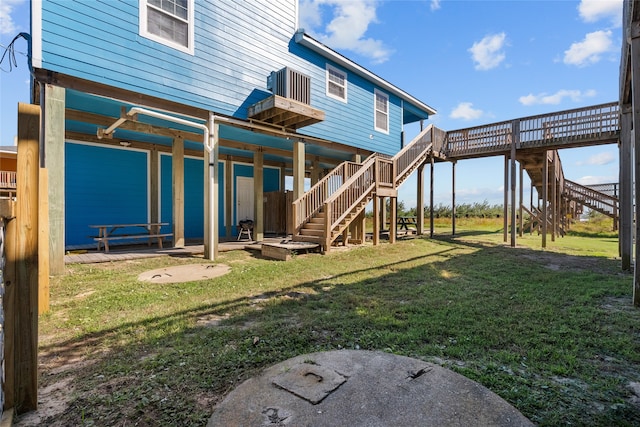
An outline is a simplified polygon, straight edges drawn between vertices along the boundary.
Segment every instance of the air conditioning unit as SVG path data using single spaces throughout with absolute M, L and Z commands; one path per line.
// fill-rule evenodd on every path
M 271 72 L 267 79 L 267 87 L 273 94 L 298 101 L 305 104 L 310 105 L 311 89 L 310 77 L 288 67 L 286 67 L 278 71 Z

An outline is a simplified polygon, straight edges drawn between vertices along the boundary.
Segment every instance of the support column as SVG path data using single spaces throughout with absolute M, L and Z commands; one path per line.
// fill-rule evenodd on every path
M 232 193 L 233 185 L 233 161 L 231 156 L 229 156 L 224 164 L 224 187 L 225 195 L 224 199 L 225 223 L 225 234 L 228 239 L 232 238 L 233 216 L 233 191 Z
M 213 113 L 210 113 L 208 122 L 209 132 L 209 144 L 212 150 L 204 149 L 204 174 L 205 178 L 204 189 L 204 259 L 215 260 L 218 255 L 218 220 L 219 216 L 218 207 L 218 182 L 217 173 L 219 146 L 219 125 L 215 122 Z
M 64 259 L 65 249 L 65 121 L 65 88 L 44 84 L 41 93 L 44 98 L 41 102 L 42 107 L 41 136 L 42 158 L 45 164 L 39 164 L 47 168 L 48 185 L 49 223 L 49 275 L 62 275 L 65 271 Z
M 519 165 L 519 218 L 518 222 L 519 230 L 519 236 L 522 237 L 523 235 L 523 227 L 524 223 L 523 218 L 523 166 L 521 162 Z
M 640 34 L 632 34 L 631 45 L 631 51 L 632 89 L 632 124 L 633 130 L 632 139 L 634 146 L 634 167 L 635 174 L 634 181 L 636 184 L 640 183 L 640 72 L 635 72 L 640 70 Z M 635 192 L 635 255 L 634 270 L 633 305 L 640 308 L 640 202 L 640 191 L 636 185 Z
M 453 161 L 452 164 L 452 236 L 455 236 L 456 228 L 456 203 L 455 196 L 456 192 L 455 187 L 455 171 L 456 161 Z
M 311 186 L 315 185 L 320 179 L 320 172 L 321 172 L 318 158 L 316 157 L 313 161 L 312 165 L 311 174 Z
M 386 201 L 386 197 L 380 197 L 380 201 L 381 207 L 379 214 L 380 221 L 381 227 L 384 230 L 386 226 L 387 220 Z
M 172 151 L 172 202 L 173 224 L 173 246 L 177 248 L 181 248 L 185 246 L 184 228 L 185 224 L 185 196 L 184 155 L 184 139 L 179 137 L 173 140 Z
M 390 201 L 389 230 L 389 242 L 392 244 L 396 242 L 397 228 L 397 197 L 389 197 Z
M 504 159 L 504 182 L 503 186 L 504 190 L 503 199 L 503 241 L 506 243 L 508 240 L 508 199 L 509 177 L 509 155 L 505 154 Z
M 38 409 L 38 376 L 37 367 L 38 345 L 39 269 L 38 254 L 39 220 L 38 216 L 40 153 L 39 141 L 40 121 L 40 107 L 36 105 L 18 103 L 17 187 L 16 216 L 9 223 L 7 234 L 5 277 L 5 332 L 5 408 L 16 408 L 20 413 Z
M 621 264 L 622 270 L 627 271 L 631 270 L 631 266 L 633 249 L 633 236 L 632 232 L 633 216 L 633 207 L 632 154 L 632 112 L 630 106 L 626 106 L 622 112 L 621 121 L 621 138 L 619 142 L 620 175 L 619 180 L 620 185 L 619 198 L 620 202 L 619 207 L 620 228 L 619 233 Z
M 552 220 L 551 222 L 552 226 L 551 239 L 553 243 L 556 237 L 557 231 L 557 185 L 558 187 L 557 172 L 558 174 L 556 158 L 557 159 L 556 153 L 554 150 L 553 155 L 551 175 L 551 209 Z
M 430 238 L 433 238 L 434 234 L 434 158 L 432 153 L 430 159 Z
M 264 240 L 264 156 L 262 151 L 254 152 L 254 212 L 255 212 L 253 236 L 254 240 L 259 241 Z
M 372 214 L 373 220 L 373 232 L 372 241 L 374 246 L 379 244 L 381 228 L 380 223 L 380 198 L 376 194 L 373 198 L 373 210 Z
M 421 164 L 417 169 L 417 194 L 416 198 L 417 202 L 416 211 L 416 219 L 417 235 L 424 235 L 424 206 L 425 202 L 424 193 L 424 172 L 425 164 Z
M 304 142 L 298 140 L 294 142 L 293 163 L 293 199 L 296 200 L 301 197 L 304 193 L 305 164 L 305 146 Z
M 519 120 L 514 120 L 512 124 L 512 135 L 510 159 L 510 189 L 511 197 L 510 195 L 511 203 L 511 236 L 510 247 L 516 247 L 516 229 L 517 225 L 516 216 L 516 150 L 519 143 L 520 130 L 519 128 Z
M 548 219 L 548 188 L 549 184 L 548 151 L 545 150 L 544 155 L 542 177 L 542 210 L 541 214 L 542 242 L 542 248 L 546 248 L 547 229 Z

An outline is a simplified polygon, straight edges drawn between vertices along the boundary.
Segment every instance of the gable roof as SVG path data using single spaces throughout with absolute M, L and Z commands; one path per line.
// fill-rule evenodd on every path
M 404 101 L 409 103 L 421 111 L 429 115 L 437 114 L 437 111 L 433 108 L 377 75 L 330 48 L 307 34 L 303 28 L 296 31 L 294 38 L 295 42 L 310 49 L 326 58 L 331 60 L 348 70 L 374 83 L 379 87 L 397 96 Z

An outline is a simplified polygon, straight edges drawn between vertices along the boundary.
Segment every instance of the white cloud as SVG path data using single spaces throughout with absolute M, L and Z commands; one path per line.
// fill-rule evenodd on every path
M 384 45 L 383 41 L 365 37 L 370 24 L 378 22 L 376 14 L 378 2 L 374 0 L 302 0 L 300 4 L 300 17 L 301 27 L 308 26 L 306 29 L 315 34 L 324 43 L 330 47 L 339 50 L 350 50 L 371 59 L 375 63 L 382 63 L 388 60 L 393 50 Z M 325 27 L 315 31 L 315 29 L 323 26 L 322 11 L 328 8 L 332 14 L 332 19 Z
M 0 3 L 0 34 L 11 34 L 16 33 L 18 29 L 15 24 L 11 15 L 15 7 L 19 5 L 26 0 L 2 0 Z
M 471 120 L 477 119 L 483 116 L 483 111 L 479 109 L 474 109 L 472 102 L 460 102 L 452 111 L 449 117 L 454 119 Z
M 584 176 L 575 181 L 578 183 L 585 186 L 600 184 L 611 183 L 618 181 L 618 177 L 614 176 Z
M 569 49 L 565 51 L 564 60 L 565 64 L 580 66 L 584 66 L 598 62 L 601 58 L 601 54 L 612 51 L 614 48 L 612 40 L 612 33 L 610 30 L 604 31 L 601 30 L 586 34 L 584 41 L 573 43 Z
M 562 89 L 553 94 L 541 93 L 536 95 L 530 94 L 519 97 L 519 102 L 523 105 L 527 106 L 534 105 L 558 105 L 566 98 L 570 99 L 574 102 L 579 102 L 585 98 L 596 96 L 596 90 L 588 90 L 584 92 L 577 90 L 568 90 Z
M 506 34 L 503 32 L 499 34 L 489 35 L 478 42 L 476 42 L 467 50 L 472 53 L 472 58 L 475 64 L 475 69 L 480 70 L 488 70 L 496 67 L 504 60 L 506 56 L 503 50 L 506 44 Z
M 622 22 L 622 18 L 623 0 L 582 0 L 578 7 L 579 14 L 583 21 L 590 23 L 603 19 L 610 18 L 613 25 L 617 27 L 621 26 Z
M 617 158 L 610 152 L 602 152 L 591 156 L 585 161 L 577 161 L 577 165 L 581 166 L 582 165 L 594 165 L 601 166 L 609 164 L 614 162 Z
M 431 0 L 430 9 L 433 11 L 437 10 L 441 8 L 440 1 L 441 0 Z

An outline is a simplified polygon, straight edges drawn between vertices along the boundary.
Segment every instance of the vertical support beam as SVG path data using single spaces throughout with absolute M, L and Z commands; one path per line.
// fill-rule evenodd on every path
M 397 230 L 397 197 L 389 197 L 390 201 L 389 234 L 389 242 L 392 244 L 396 242 Z
M 294 142 L 293 159 L 293 199 L 296 200 L 301 197 L 304 193 L 305 164 L 305 143 L 299 140 Z
M 552 217 L 551 226 L 552 224 L 551 239 L 553 243 L 556 237 L 557 231 L 557 191 L 558 181 L 557 176 L 558 172 L 557 165 L 557 153 L 554 149 L 553 156 L 551 174 L 551 213 Z
M 233 199 L 233 195 L 232 191 L 233 187 L 233 180 L 232 176 L 233 168 L 233 162 L 231 157 L 229 156 L 224 164 L 224 187 L 225 195 L 224 199 L 225 223 L 225 234 L 226 238 L 231 238 L 232 236 L 233 219 L 232 215 Z
M 36 410 L 38 386 L 37 377 L 38 321 L 38 213 L 40 153 L 39 144 L 40 108 L 36 105 L 19 103 L 18 111 L 17 199 L 15 224 L 15 247 L 7 251 L 7 262 L 12 265 L 9 272 L 15 276 L 6 281 L 6 322 L 11 325 L 11 332 L 6 332 L 13 340 L 5 342 L 5 351 L 12 354 L 5 362 L 7 384 L 11 384 L 11 390 L 6 389 L 6 404 L 10 403 L 21 412 Z
M 506 243 L 508 240 L 508 199 L 509 177 L 509 155 L 505 154 L 504 159 L 504 182 L 503 186 L 504 190 L 503 199 L 503 241 Z
M 215 121 L 214 113 L 210 113 L 208 122 L 209 132 L 209 144 L 212 150 L 204 149 L 204 175 L 205 179 L 204 190 L 204 208 L 205 212 L 204 219 L 204 259 L 215 261 L 218 255 L 218 220 L 219 216 L 218 207 L 218 175 L 217 171 L 219 151 L 219 126 Z
M 172 197 L 173 231 L 173 247 L 181 248 L 185 246 L 184 228 L 185 224 L 185 197 L 184 199 L 185 191 L 184 156 L 184 138 L 174 138 L 172 148 Z
M 548 217 L 548 194 L 549 178 L 548 151 L 544 150 L 544 155 L 542 177 L 542 210 L 541 214 L 542 240 L 542 248 L 546 248 L 547 231 Z
M 433 238 L 434 234 L 434 158 L 432 153 L 430 157 L 430 238 Z
M 455 181 L 455 167 L 457 162 L 454 160 L 452 163 L 452 236 L 455 236 L 456 230 L 456 203 L 455 196 L 456 192 Z
M 632 124 L 633 130 L 632 139 L 634 146 L 634 166 L 635 176 L 633 181 L 637 184 L 640 183 L 640 36 L 633 34 L 631 41 L 631 54 L 632 86 Z M 635 250 L 634 275 L 633 296 L 632 298 L 634 307 L 640 307 L 640 207 L 640 191 L 636 185 L 634 193 L 635 197 Z
M 320 164 L 318 158 L 316 157 L 313 161 L 312 165 L 311 174 L 310 179 L 311 177 L 311 186 L 315 185 L 320 179 L 320 172 L 321 172 L 320 168 Z
M 48 188 L 48 169 L 40 167 L 39 172 L 38 194 L 39 198 L 38 211 L 39 238 L 38 245 L 38 313 L 40 314 L 49 312 L 50 306 L 50 298 L 49 263 L 50 259 L 49 254 L 50 249 L 49 242 L 49 201 L 47 196 Z
M 519 165 L 519 205 L 518 203 L 519 209 L 519 236 L 522 237 L 523 235 L 523 227 L 524 223 L 523 218 L 523 166 L 521 162 Z
M 150 193 L 150 221 L 155 223 L 161 221 L 160 215 L 159 196 L 160 192 L 159 173 L 160 166 L 159 163 L 159 153 L 155 144 L 149 153 L 149 171 Z
M 284 163 L 279 169 L 279 176 L 280 180 L 279 187 L 279 191 L 284 192 L 285 192 L 286 182 L 286 166 Z
M 380 219 L 380 223 L 383 230 L 385 229 L 387 221 L 387 216 L 386 197 L 380 197 L 380 201 L 381 207 L 379 214 Z
M 424 174 L 425 164 L 421 164 L 417 169 L 417 193 L 416 198 L 417 202 L 416 211 L 416 219 L 417 235 L 424 235 L 424 206 L 425 202 L 424 191 Z
M 376 194 L 373 198 L 373 210 L 372 215 L 373 221 L 373 232 L 372 241 L 374 246 L 379 244 L 381 228 L 380 223 L 380 198 Z
M 49 248 L 50 260 L 49 264 L 50 270 L 47 274 L 56 275 L 62 275 L 65 271 L 64 259 L 65 249 L 65 117 L 65 88 L 45 84 L 42 93 L 44 95 L 42 116 L 42 141 L 44 165 L 48 170 L 48 178 L 49 186 L 48 190 L 49 208 Z
M 254 240 L 259 241 L 264 240 L 264 155 L 262 151 L 254 152 L 254 210 L 255 214 L 253 236 Z
M 519 120 L 514 120 L 512 123 L 512 135 L 510 159 L 510 189 L 511 197 L 510 195 L 511 203 L 511 239 L 510 243 L 511 247 L 516 247 L 516 226 L 517 228 L 516 214 L 516 150 L 519 145 L 520 129 L 520 125 Z
M 632 227 L 633 221 L 632 196 L 633 192 L 632 169 L 632 121 L 633 119 L 630 108 L 625 108 L 621 117 L 621 138 L 619 142 L 620 176 L 619 177 L 620 187 L 619 198 L 620 202 L 619 206 L 620 228 L 619 232 L 621 264 L 622 270 L 627 271 L 631 270 L 631 266 L 633 246 L 633 240 Z

